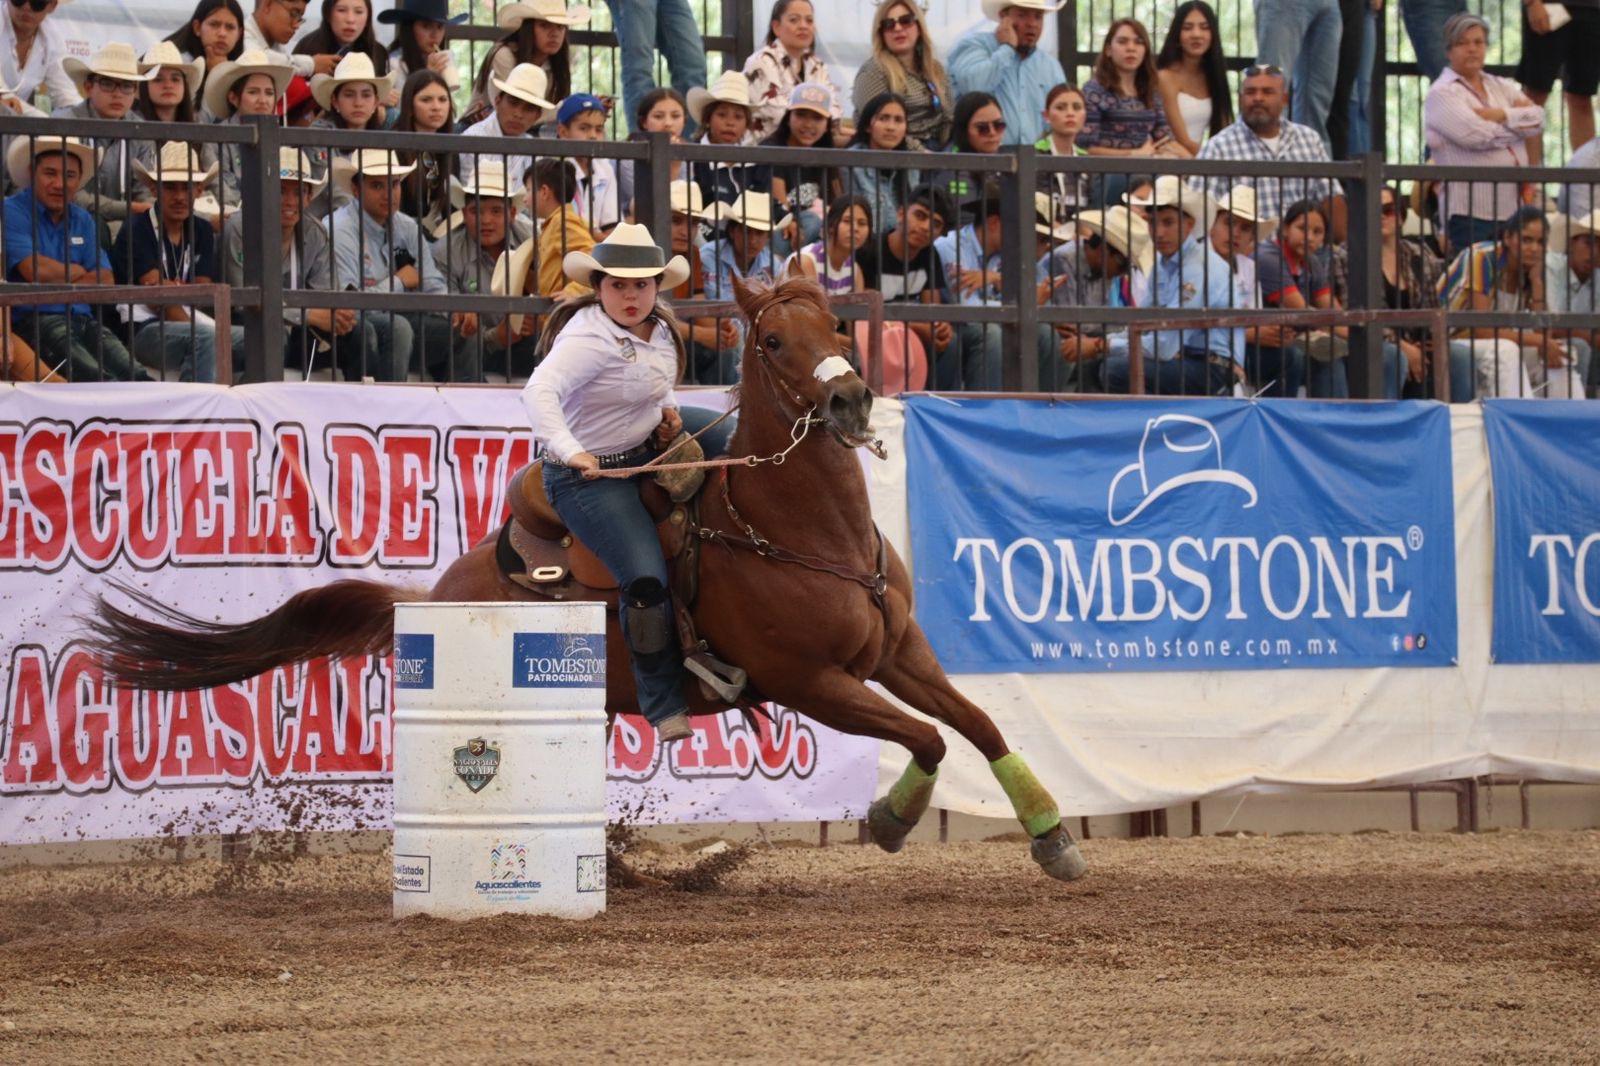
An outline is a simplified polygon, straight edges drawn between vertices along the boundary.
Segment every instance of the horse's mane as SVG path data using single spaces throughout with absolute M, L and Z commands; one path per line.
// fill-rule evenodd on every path
M 752 324 L 762 312 L 776 304 L 794 299 L 810 302 L 826 314 L 832 315 L 826 294 L 817 280 L 803 275 L 790 275 L 769 284 L 759 281 L 749 282 L 750 303 L 744 309 Z

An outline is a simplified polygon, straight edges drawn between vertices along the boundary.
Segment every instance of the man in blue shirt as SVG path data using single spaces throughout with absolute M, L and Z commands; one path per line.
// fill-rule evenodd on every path
M 714 203 L 704 212 L 707 219 L 723 219 L 723 237 L 703 244 L 699 251 L 706 299 L 720 301 L 734 299 L 732 279 L 746 280 L 757 276 L 770 281 L 775 274 L 769 241 L 774 227 L 772 198 L 769 193 L 747 190 L 731 203 Z M 714 350 L 699 344 L 691 345 L 694 381 L 701 384 L 728 384 L 736 380 L 744 339 L 744 323 L 737 322 L 738 343 L 733 347 Z
M 1233 271 L 1205 240 L 1206 204 L 1204 195 L 1170 176 L 1159 178 L 1149 202 L 1155 261 L 1150 284 L 1149 306 L 1188 310 L 1211 309 L 1223 315 L 1235 308 Z M 1189 328 L 1142 333 L 1146 393 L 1157 394 L 1215 395 L 1226 392 L 1235 379 L 1235 369 L 1242 355 L 1242 334 L 1237 330 Z M 1107 356 L 1106 371 L 1108 392 L 1128 392 L 1130 379 L 1129 351 L 1121 343 Z
M 5 158 L 12 181 L 21 190 L 4 200 L 4 249 L 8 281 L 58 285 L 114 285 L 115 281 L 107 255 L 98 243 L 98 229 L 92 216 L 72 200 L 96 163 L 96 151 L 77 139 L 49 136 L 13 137 Z M 49 366 L 73 380 L 151 380 L 135 366 L 122 342 L 99 322 L 88 303 L 19 305 L 13 312 L 13 327 Z
M 1045 15 L 1059 10 L 1063 3 L 1046 0 L 983 0 L 984 15 L 997 23 L 993 30 L 982 24 L 963 36 L 950 52 L 948 66 L 956 97 L 971 91 L 992 92 L 999 101 L 1008 124 L 1002 144 L 1033 144 L 1046 132 L 1043 115 L 1046 96 L 1052 87 L 1068 80 L 1057 57 L 1037 48 L 1043 33 Z
M 345 290 L 444 294 L 448 288 L 415 219 L 398 209 L 402 195 L 402 179 L 414 169 L 414 164 L 402 164 L 394 154 L 380 149 L 361 149 L 352 156 L 351 192 L 355 199 L 336 210 L 332 216 L 334 287 Z M 437 312 L 371 312 L 362 316 L 374 325 L 377 336 L 377 357 L 369 362 L 364 373 L 382 381 L 404 381 L 413 365 L 413 345 L 417 348 L 416 368 L 430 370 L 439 381 L 480 382 L 482 378 L 475 347 L 455 351 L 449 317 Z

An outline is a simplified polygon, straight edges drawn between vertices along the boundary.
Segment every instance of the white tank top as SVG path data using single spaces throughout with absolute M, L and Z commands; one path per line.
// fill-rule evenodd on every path
M 1208 132 L 1212 115 L 1212 101 L 1208 98 L 1199 98 L 1180 91 L 1177 95 L 1178 106 L 1187 134 L 1197 144 L 1203 141 Z

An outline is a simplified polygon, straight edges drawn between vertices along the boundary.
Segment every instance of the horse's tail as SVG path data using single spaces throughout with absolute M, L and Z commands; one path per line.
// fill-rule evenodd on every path
M 103 595 L 98 597 L 96 613 L 84 619 L 91 633 L 87 645 L 109 678 L 133 687 L 170 691 L 206 688 L 245 680 L 282 665 L 324 656 L 345 656 L 386 653 L 392 644 L 394 605 L 423 599 L 425 594 L 370 580 L 345 579 L 299 593 L 265 616 L 238 624 L 206 621 L 173 608 L 140 591 L 118 582 L 112 586 L 153 617 L 148 619 L 111 604 Z

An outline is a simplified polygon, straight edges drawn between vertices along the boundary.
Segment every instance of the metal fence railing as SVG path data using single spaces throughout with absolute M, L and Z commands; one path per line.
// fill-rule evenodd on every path
M 885 390 L 1140 391 L 1369 397 L 1510 394 L 1583 395 L 1595 387 L 1600 316 L 1594 277 L 1594 235 L 1541 209 L 1561 198 L 1591 201 L 1600 177 L 1570 169 L 1397 167 L 1370 155 L 1357 162 L 1291 163 L 1044 156 L 1027 147 L 992 155 L 680 144 L 659 133 L 643 140 L 598 142 L 288 128 L 263 119 L 230 126 L 35 120 L 0 116 L 0 138 L 70 134 L 116 145 L 181 138 L 218 148 L 237 188 L 218 251 L 238 263 L 229 299 L 240 327 L 234 363 L 215 376 L 246 382 L 337 371 L 351 379 L 469 382 L 523 378 L 532 366 L 532 341 L 564 282 L 550 260 L 565 255 L 568 232 L 587 241 L 590 225 L 512 216 L 507 229 L 541 245 L 527 273 L 547 267 L 557 287 L 509 278 L 510 256 L 481 255 L 465 220 L 445 221 L 433 241 L 402 214 L 373 219 L 363 209 L 344 162 L 357 147 L 477 166 L 498 158 L 538 172 L 543 162 L 632 171 L 632 196 L 611 217 L 634 217 L 701 265 L 697 285 L 673 301 L 688 330 L 688 381 L 712 385 L 733 380 L 739 328 L 725 319 L 729 272 L 778 274 L 798 252 L 836 295 L 877 292 L 883 324 L 868 301 L 839 300 L 840 328 Z M 283 281 L 307 234 L 287 233 L 276 160 L 284 146 L 320 159 L 334 178 L 304 209 L 303 227 L 316 230 L 321 254 L 337 266 L 320 287 Z M 1151 232 L 1152 270 L 1135 270 L 1078 220 L 1082 211 L 1130 202 Z M 1287 226 L 1229 238 L 1214 225 L 1220 192 L 1251 185 L 1272 216 L 1302 213 Z M 1453 232 L 1484 241 L 1487 258 L 1453 280 L 1499 278 L 1475 292 L 1437 282 L 1460 247 L 1432 259 L 1423 285 L 1395 270 L 1450 240 Z M 1509 209 L 1534 203 L 1536 221 L 1508 270 L 1506 243 L 1492 244 L 1494 225 Z M 764 194 L 786 176 L 770 230 L 730 206 L 734 191 Z M 674 185 L 703 187 L 710 221 L 674 222 Z M 1186 191 L 1192 211 L 1148 203 L 1163 181 L 1212 190 L 1208 200 Z M 57 335 L 25 326 L 35 313 L 16 306 L 5 339 L 51 346 Z M 584 220 L 599 219 L 603 182 L 586 180 L 572 209 Z M 1445 303 L 1448 343 L 1399 313 L 1427 313 Z M 515 316 L 533 324 L 516 339 L 467 326 Z M 107 249 L 115 232 L 154 212 L 93 219 Z M 126 288 L 110 301 L 130 310 L 171 299 L 134 301 Z M 1201 362 L 1194 376 L 1172 376 L 1173 359 Z M 12 254 L 4 294 L 24 289 Z M 145 362 L 153 376 L 177 377 L 178 366 Z M 90 332 L 79 365 L 101 357 Z M 1432 197 L 1443 210 L 1407 213 Z M 164 323 L 157 332 L 182 335 L 184 323 Z M 335 311 L 348 328 L 328 337 Z

